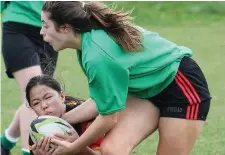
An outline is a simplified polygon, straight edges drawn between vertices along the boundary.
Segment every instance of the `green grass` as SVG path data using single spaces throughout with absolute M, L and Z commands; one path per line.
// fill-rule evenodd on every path
M 224 17 L 219 14 L 223 14 L 225 10 L 221 9 L 209 16 L 209 11 L 201 11 L 193 14 L 200 14 L 197 16 L 188 15 L 188 9 L 183 9 L 184 15 L 178 15 L 179 17 L 172 16 L 172 11 L 167 9 L 163 6 L 158 7 L 158 12 L 151 8 L 155 14 L 160 12 L 161 17 L 164 13 L 165 18 L 161 18 L 151 17 L 151 23 L 148 23 L 144 12 L 148 9 L 147 8 L 134 12 L 137 17 L 136 22 L 140 23 L 150 30 L 158 32 L 162 36 L 177 43 L 177 44 L 187 46 L 193 49 L 195 59 L 201 67 L 207 78 L 212 97 L 213 97 L 210 111 L 206 122 L 202 132 L 193 150 L 192 155 L 225 155 L 225 127 L 224 123 L 225 119 L 225 98 L 224 94 L 225 90 L 225 74 L 224 70 L 225 62 L 225 22 Z M 65 52 L 61 52 L 59 59 L 55 76 L 58 79 L 64 84 L 66 93 L 75 96 L 86 98 L 88 98 L 88 88 L 86 79 L 78 65 L 75 52 L 71 50 L 66 50 Z M 13 116 L 15 111 L 20 104 L 20 92 L 15 80 L 10 80 L 6 77 L 5 72 L 4 64 L 2 59 L 1 64 L 1 98 L 1 134 L 9 124 Z M 157 146 L 158 134 L 156 133 L 148 138 L 135 149 L 133 155 L 144 155 L 155 154 Z M 21 151 L 21 146 L 19 142 L 17 146 L 13 151 L 13 155 L 19 155 Z M 218 6 L 223 7 L 225 3 L 221 2 Z M 130 3 L 125 5 L 128 9 L 132 4 Z M 189 8 L 186 3 L 183 8 Z M 205 6 L 202 6 L 200 10 L 204 10 Z M 175 8 L 173 4 L 167 8 L 171 7 Z M 146 6 L 142 4 L 142 6 L 149 7 L 151 6 Z M 119 2 L 123 4 L 125 4 L 125 2 Z M 161 6 L 161 3 L 156 4 Z M 210 5 L 205 3 L 204 3 L 204 5 Z
M 104 2 L 107 4 L 116 4 L 116 9 L 119 10 L 124 9 L 122 10 L 129 11 L 133 9 L 132 16 L 135 17 L 135 23 L 141 24 L 144 25 L 153 25 L 157 26 L 168 25 L 174 25 L 172 26 L 179 25 L 211 25 L 215 23 L 213 22 L 224 22 L 225 20 L 224 13 L 225 15 L 225 2 L 190 2 L 186 1 L 166 2 L 156 2 L 152 1 L 138 2 L 139 1 L 129 2 L 124 1 L 120 2 Z

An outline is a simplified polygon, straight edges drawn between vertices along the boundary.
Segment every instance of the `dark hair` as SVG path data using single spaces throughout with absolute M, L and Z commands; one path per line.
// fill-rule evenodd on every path
M 75 33 L 81 33 L 91 31 L 91 29 L 102 29 L 106 31 L 118 44 L 124 51 L 135 52 L 142 51 L 143 49 L 141 32 L 131 23 L 132 18 L 129 16 L 130 12 L 125 13 L 121 11 L 116 12 L 107 6 L 102 3 L 98 2 L 93 2 L 83 3 L 79 1 L 46 1 L 43 6 L 42 10 L 46 12 L 50 13 L 50 19 L 54 22 L 57 29 L 64 24 L 70 24 L 72 27 Z
M 61 87 L 59 82 L 51 77 L 52 76 L 44 75 L 39 75 L 41 76 L 36 76 L 30 79 L 26 87 L 26 97 L 27 101 L 29 104 L 30 107 L 30 92 L 33 87 L 39 85 L 44 85 L 50 88 L 51 88 L 59 93 L 62 91 Z M 82 99 L 69 96 L 65 96 L 65 101 L 64 103 L 66 104 L 71 102 L 75 102 L 79 104 L 80 104 L 85 101 Z

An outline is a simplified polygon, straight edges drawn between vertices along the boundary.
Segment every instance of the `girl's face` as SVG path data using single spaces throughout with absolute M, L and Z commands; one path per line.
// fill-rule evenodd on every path
M 60 27 L 58 31 L 57 31 L 55 26 L 52 20 L 49 19 L 49 15 L 51 15 L 47 12 L 42 11 L 41 16 L 42 24 L 42 28 L 40 32 L 40 33 L 43 37 L 44 41 L 49 43 L 54 49 L 55 51 L 59 51 L 64 49 L 67 48 L 66 45 L 65 46 L 68 36 L 68 30 L 64 27 Z
M 46 115 L 50 115 L 60 117 L 65 113 L 66 109 L 64 102 L 65 101 L 65 97 L 63 92 L 59 93 L 53 89 L 47 86 L 43 85 L 36 85 L 38 86 L 34 86 L 30 91 L 30 105 L 31 107 L 35 112 L 38 116 Z

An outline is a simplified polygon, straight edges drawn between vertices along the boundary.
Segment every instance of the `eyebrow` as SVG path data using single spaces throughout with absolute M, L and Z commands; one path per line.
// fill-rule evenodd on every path
M 38 99 L 34 98 L 36 99 L 32 99 L 31 102 L 34 102 L 36 100 L 40 100 Z
M 42 97 L 45 98 L 49 93 L 50 95 L 52 94 L 48 92 Z M 40 100 L 36 98 L 34 99 L 32 99 L 31 102 L 35 101 L 36 100 Z
M 47 92 L 43 97 L 44 98 L 51 93 Z

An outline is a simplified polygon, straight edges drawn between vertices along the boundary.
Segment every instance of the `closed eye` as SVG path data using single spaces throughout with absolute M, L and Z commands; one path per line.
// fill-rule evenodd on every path
M 48 96 L 44 99 L 48 99 L 47 100 L 52 98 L 52 96 Z
M 33 101 L 32 106 L 35 106 L 39 104 L 39 102 L 34 102 Z

